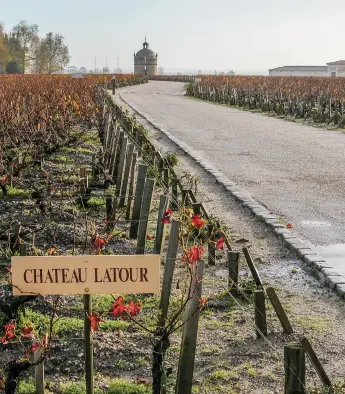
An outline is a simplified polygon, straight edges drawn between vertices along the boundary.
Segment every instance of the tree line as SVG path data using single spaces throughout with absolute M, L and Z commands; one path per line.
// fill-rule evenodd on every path
M 39 27 L 35 24 L 30 24 L 26 21 L 22 20 L 16 25 L 12 29 L 9 33 L 5 32 L 4 24 L 0 21 L 0 73 L 14 74 L 32 72 L 30 73 L 49 74 L 55 73 L 62 70 L 68 65 L 70 58 L 68 47 L 64 42 L 64 37 L 59 34 L 50 32 L 44 37 L 39 37 Z

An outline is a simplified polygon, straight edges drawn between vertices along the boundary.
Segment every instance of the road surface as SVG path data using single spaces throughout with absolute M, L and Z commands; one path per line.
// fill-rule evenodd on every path
M 245 111 L 190 99 L 184 96 L 184 83 L 154 81 L 147 84 L 121 89 L 121 97 L 136 109 L 149 115 L 152 122 L 161 125 L 200 154 L 250 195 L 287 223 L 293 223 L 293 231 L 318 249 L 323 257 L 332 257 L 339 268 L 343 265 L 345 270 L 345 257 L 342 264 L 342 257 L 345 253 L 345 152 L 345 134 L 338 131 L 329 131 Z

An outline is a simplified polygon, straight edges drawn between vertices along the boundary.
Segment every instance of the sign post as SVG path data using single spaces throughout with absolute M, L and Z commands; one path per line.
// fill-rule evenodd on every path
M 160 255 L 109 255 L 103 256 L 93 255 L 79 256 L 16 256 L 11 258 L 13 295 L 20 296 L 31 294 L 47 295 L 60 294 L 84 294 L 84 326 L 86 394 L 94 394 L 93 371 L 93 339 L 89 317 L 92 313 L 92 305 L 91 294 L 160 293 Z

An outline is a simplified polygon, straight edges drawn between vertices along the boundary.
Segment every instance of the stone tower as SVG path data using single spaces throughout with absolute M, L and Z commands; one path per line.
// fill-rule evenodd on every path
M 157 64 L 158 54 L 156 54 L 151 50 L 145 36 L 145 41 L 143 44 L 143 48 L 135 54 L 134 52 L 134 74 L 153 75 L 157 75 Z

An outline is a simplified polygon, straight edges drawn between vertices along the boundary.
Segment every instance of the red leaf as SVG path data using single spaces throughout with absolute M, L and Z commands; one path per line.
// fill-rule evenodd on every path
M 127 308 L 126 307 L 126 312 L 131 316 L 133 317 L 137 315 L 140 311 L 141 310 L 141 306 L 139 302 L 134 303 L 131 299 Z
M 15 333 L 14 332 L 16 325 L 15 321 L 14 323 L 9 323 L 3 326 L 3 327 L 5 331 L 5 335 L 2 337 L 1 342 L 4 344 L 8 343 L 7 342 L 15 337 Z
M 122 315 L 125 310 L 125 306 L 123 303 L 123 297 L 121 296 L 119 296 L 115 301 L 113 305 L 112 306 L 112 314 L 116 317 L 118 317 Z
M 91 325 L 91 329 L 93 332 L 98 331 L 99 331 L 99 325 L 102 321 L 103 322 L 105 321 L 100 317 L 99 316 L 97 312 L 93 312 L 92 314 L 87 317 L 90 319 Z
M 189 250 L 185 252 L 185 254 L 182 259 L 183 262 L 187 262 L 188 264 L 192 264 L 196 261 L 199 260 L 204 252 L 203 248 L 200 246 L 194 247 L 196 246 L 191 246 Z
M 170 208 L 168 209 L 164 212 L 162 219 L 161 218 L 161 222 L 164 224 L 169 224 L 171 221 L 172 210 Z
M 196 214 L 192 216 L 191 219 L 192 226 L 200 229 L 201 228 L 205 225 L 205 220 L 201 219 L 200 214 Z
M 293 228 L 293 224 L 289 223 L 286 225 L 286 228 L 291 229 Z
M 218 239 L 216 244 L 216 248 L 217 250 L 221 249 L 222 250 L 224 249 L 224 245 L 225 239 L 226 238 L 222 237 Z
M 21 336 L 24 338 L 29 338 L 33 339 L 34 338 L 33 327 L 30 327 L 26 326 L 21 329 Z

